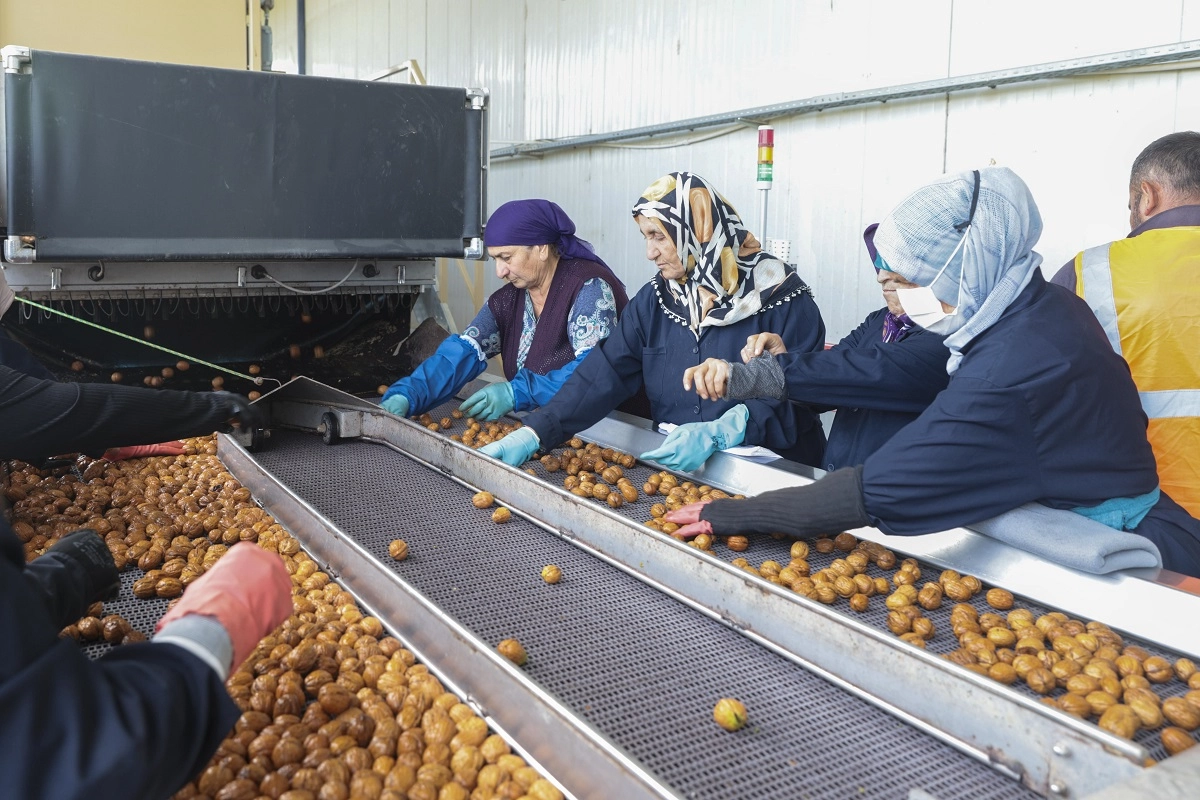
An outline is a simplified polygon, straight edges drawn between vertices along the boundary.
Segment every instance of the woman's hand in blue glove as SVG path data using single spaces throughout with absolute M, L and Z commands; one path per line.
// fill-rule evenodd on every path
M 410 409 L 409 401 L 403 394 L 396 394 L 383 400 L 380 406 L 386 411 L 400 417 L 407 417 Z
M 501 439 L 486 445 L 477 451 L 483 454 L 498 459 L 511 466 L 518 467 L 530 459 L 539 450 L 540 442 L 536 433 L 530 427 L 521 427 L 505 436 Z
M 514 394 L 512 386 L 509 382 L 499 382 L 487 386 L 473 394 L 459 406 L 459 410 L 467 415 L 483 421 L 492 421 L 498 419 L 512 411 L 515 405 Z
M 741 444 L 744 438 L 749 411 L 745 405 L 740 404 L 730 409 L 718 419 L 710 422 L 688 423 L 677 427 L 669 433 L 660 448 L 640 454 L 639 458 L 656 462 L 667 468 L 688 472 L 698 469 L 713 452 Z

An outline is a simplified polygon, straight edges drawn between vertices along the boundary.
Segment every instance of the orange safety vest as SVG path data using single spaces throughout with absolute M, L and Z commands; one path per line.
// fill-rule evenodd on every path
M 1149 421 L 1148 436 L 1156 459 L 1161 489 L 1195 517 L 1200 518 L 1200 227 L 1173 227 L 1148 230 L 1134 237 L 1087 249 L 1075 257 L 1076 291 L 1094 311 L 1115 351 L 1126 359 Z

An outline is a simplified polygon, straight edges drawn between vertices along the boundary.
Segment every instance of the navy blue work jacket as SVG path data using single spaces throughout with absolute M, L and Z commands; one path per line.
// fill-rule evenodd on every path
M 59 638 L 43 599 L 23 575 L 24 553 L 20 541 L 0 517 L 0 634 L 6 642 L 0 653 L 0 795 L 6 798 L 65 800 L 69 798 L 166 798 L 202 769 L 237 720 L 239 712 L 216 673 L 198 657 L 175 645 L 146 643 L 119 646 L 95 662 L 88 660 L 75 640 Z
M 654 422 L 686 423 L 715 420 L 739 401 L 726 400 L 706 401 L 682 387 L 683 372 L 711 357 L 737 361 L 749 335 L 765 332 L 779 333 L 790 351 L 810 353 L 824 348 L 825 326 L 809 289 L 797 278 L 779 289 L 763 311 L 729 325 L 702 328 L 698 339 L 690 329 L 662 310 L 658 293 L 668 291 L 657 274 L 629 301 L 614 332 L 590 352 L 551 401 L 523 419 L 534 429 L 547 449 L 600 420 L 644 385 Z M 789 459 L 820 467 L 825 440 L 818 415 L 810 409 L 786 401 L 748 400 L 749 417 L 744 444 L 766 446 Z
M 790 400 L 808 405 L 818 411 L 837 410 L 829 434 L 822 468 L 830 471 L 843 467 L 860 465 L 899 430 L 917 418 L 947 384 L 946 362 L 949 354 L 942 337 L 915 326 L 908 329 L 895 342 L 883 343 L 882 336 L 887 308 L 872 313 L 854 330 L 826 352 L 789 353 L 777 358 L 784 371 Z
M 998 321 L 966 346 L 959 369 L 925 412 L 898 433 L 864 464 L 863 491 L 866 511 L 881 530 L 900 535 L 922 534 L 971 524 L 1035 501 L 1057 509 L 1094 506 L 1109 499 L 1142 495 L 1158 486 L 1155 461 L 1146 437 L 1147 421 L 1126 363 L 1112 349 L 1086 302 L 1061 287 L 1048 284 L 1038 272 Z M 1200 521 L 1194 520 L 1165 495 L 1135 531 L 1158 544 L 1167 568 L 1195 575 L 1200 563 Z

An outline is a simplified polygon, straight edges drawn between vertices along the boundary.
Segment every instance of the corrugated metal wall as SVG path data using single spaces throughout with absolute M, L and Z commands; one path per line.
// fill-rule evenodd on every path
M 813 96 L 934 79 L 1200 38 L 1200 0 L 1099 1 L 951 0 L 799 2 L 795 0 L 647 0 L 632 4 L 593 0 L 307 0 L 308 70 L 315 75 L 362 76 L 415 57 L 431 84 L 487 87 L 491 92 L 492 145 L 623 129 Z M 917 186 L 938 174 L 996 162 L 1013 167 L 1029 182 L 1046 220 L 1041 245 L 1050 272 L 1084 247 L 1127 233 L 1127 175 L 1132 158 L 1149 141 L 1172 130 L 1200 128 L 1197 73 L 1180 67 L 1087 77 L 843 110 L 776 120 L 775 188 L 770 195 L 769 236 L 792 241 L 792 258 L 815 289 L 831 338 L 840 338 L 880 302 L 860 241 L 861 231 Z M 754 124 L 726 136 L 672 146 L 650 142 L 492 163 L 490 206 L 515 198 L 541 195 L 558 201 L 632 289 L 651 275 L 628 210 L 643 188 L 667 170 L 690 169 L 712 180 L 753 227 L 757 226 Z M 461 326 L 474 312 L 464 284 L 451 269 L 444 291 Z M 489 266 L 488 290 L 497 284 Z

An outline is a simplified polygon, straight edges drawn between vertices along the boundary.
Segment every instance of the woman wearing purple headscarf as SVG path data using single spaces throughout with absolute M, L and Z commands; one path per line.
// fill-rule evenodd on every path
M 485 231 L 485 246 L 496 262 L 497 276 L 506 284 L 496 291 L 462 334 L 448 337 L 411 375 L 394 383 L 383 397 L 383 409 L 400 416 L 420 413 L 443 403 L 484 370 L 489 357 L 502 354 L 506 381 L 495 383 L 473 394 L 459 408 L 466 414 L 489 421 L 515 410 L 529 410 L 548 402 L 588 352 L 609 335 L 628 299 L 623 285 L 587 242 L 575 235 L 576 225 L 558 205 L 542 198 L 506 202 L 490 216 Z

